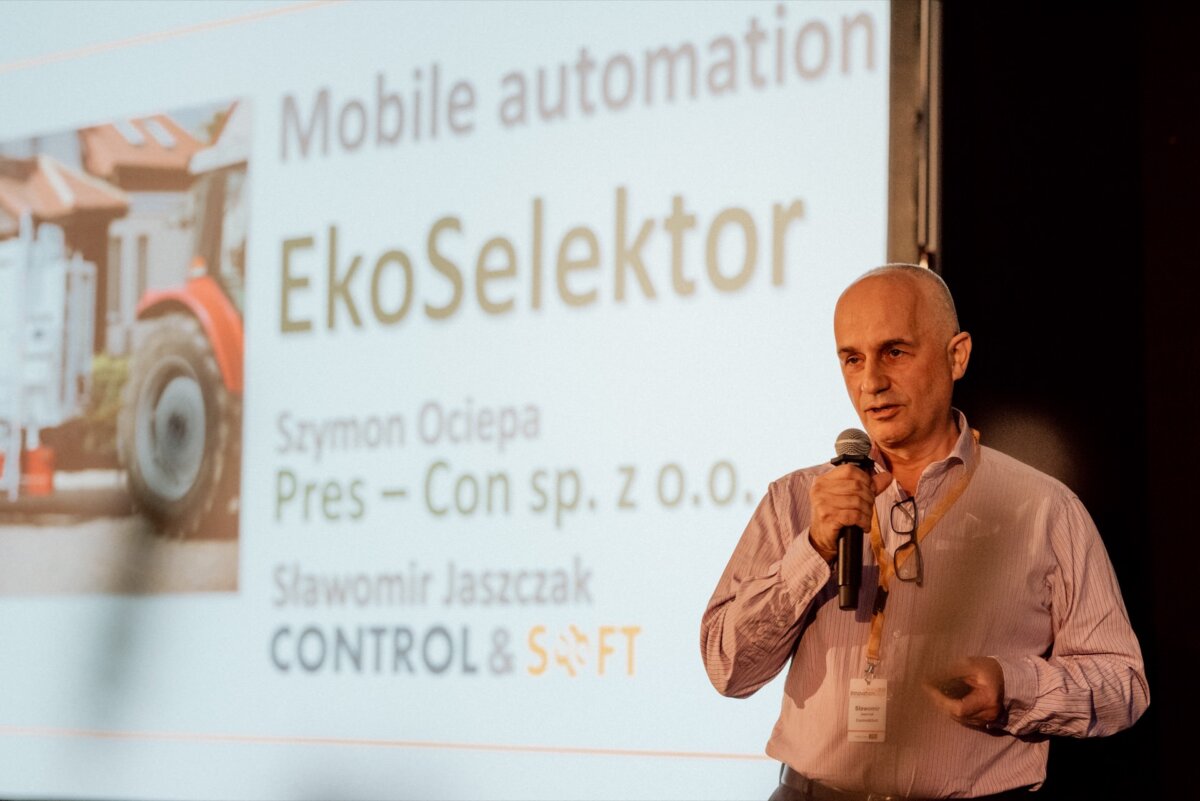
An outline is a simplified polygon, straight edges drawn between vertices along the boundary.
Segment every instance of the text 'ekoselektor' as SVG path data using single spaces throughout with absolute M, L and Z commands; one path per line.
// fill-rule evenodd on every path
M 388 245 L 374 257 L 345 242 L 336 224 L 330 224 L 322 239 L 307 234 L 282 241 L 279 327 L 284 335 L 341 327 L 398 326 L 416 310 L 432 320 L 452 318 L 470 301 L 487 315 L 507 315 L 521 309 L 536 311 L 553 301 L 574 309 L 598 304 L 604 296 L 620 305 L 636 295 L 655 301 L 661 292 L 683 297 L 693 295 L 702 280 L 720 293 L 734 293 L 747 287 L 757 274 L 760 251 L 770 250 L 770 285 L 784 286 L 789 230 L 804 218 L 806 208 L 800 199 L 774 203 L 758 220 L 750 210 L 736 206 L 724 208 L 707 222 L 703 241 L 704 271 L 691 270 L 683 250 L 701 222 L 679 193 L 672 198 L 670 211 L 663 218 L 648 217 L 630 221 L 628 190 L 621 185 L 615 189 L 615 208 L 611 238 L 602 238 L 599 227 L 578 224 L 553 238 L 546 237 L 546 202 L 538 196 L 531 203 L 529 239 L 495 235 L 477 247 L 468 242 L 467 251 L 476 253 L 471 271 L 448 253 L 460 250 L 471 229 L 460 216 L 446 215 L 431 223 L 424 241 L 424 262 L 414 262 L 411 249 Z M 669 265 L 648 263 L 645 257 L 650 241 L 658 236 L 668 238 Z M 741 246 L 722 247 L 726 236 Z

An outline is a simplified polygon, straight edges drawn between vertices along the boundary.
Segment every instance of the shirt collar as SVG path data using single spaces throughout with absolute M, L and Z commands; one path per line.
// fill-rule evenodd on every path
M 918 487 L 930 481 L 939 483 L 952 468 L 960 464 L 973 470 L 979 457 L 978 450 L 975 446 L 975 432 L 971 429 L 965 416 L 960 410 L 952 407 L 951 411 L 960 433 L 950 453 L 943 459 L 932 463 L 925 468 L 918 483 Z M 872 444 L 871 457 L 881 470 L 884 463 L 877 446 Z
M 976 432 L 969 426 L 965 415 L 959 410 L 952 408 L 956 423 L 959 427 L 960 433 L 955 445 L 947 459 L 942 461 L 956 460 L 969 468 L 974 467 L 978 457 L 978 451 L 975 446 L 976 438 Z

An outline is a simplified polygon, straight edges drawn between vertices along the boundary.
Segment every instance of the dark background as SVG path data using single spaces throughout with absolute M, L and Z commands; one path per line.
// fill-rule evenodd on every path
M 976 341 L 970 369 L 955 398 L 985 441 L 1061 477 L 1083 498 L 1104 537 L 1146 660 L 1152 705 L 1134 728 L 1106 739 L 1053 739 L 1045 793 L 1054 798 L 1200 798 L 1200 779 L 1193 776 L 1200 623 L 1196 593 L 1200 575 L 1200 527 L 1196 523 L 1200 484 L 1192 467 L 1197 437 L 1190 407 L 1196 403 L 1200 316 L 1196 274 L 1200 266 L 1200 192 L 1200 17 L 1193 6 L 1165 3 L 1055 3 L 950 2 L 943 7 L 943 244 L 940 267 L 958 302 L 961 323 Z

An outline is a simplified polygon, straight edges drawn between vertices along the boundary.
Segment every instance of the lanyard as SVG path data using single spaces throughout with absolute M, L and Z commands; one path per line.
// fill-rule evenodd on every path
M 913 549 L 906 550 L 899 558 L 885 559 L 886 551 L 883 544 L 877 510 L 873 508 L 871 535 L 871 545 L 879 571 L 879 579 L 867 647 L 865 677 L 868 681 L 873 677 L 879 663 L 885 611 L 891 579 L 897 568 L 909 558 Z M 978 432 L 972 429 L 974 455 L 971 465 L 956 484 L 927 516 L 923 518 L 914 536 L 918 545 L 923 541 L 967 487 L 979 462 Z

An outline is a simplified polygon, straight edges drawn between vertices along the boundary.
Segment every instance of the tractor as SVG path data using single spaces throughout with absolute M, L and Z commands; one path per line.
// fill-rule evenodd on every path
M 236 537 L 240 476 L 244 338 L 243 319 L 248 192 L 249 108 L 238 102 L 228 112 L 211 146 L 194 153 L 188 168 L 197 177 L 191 191 L 195 234 L 194 255 L 183 286 L 145 292 L 138 304 L 130 369 L 118 421 L 118 454 L 128 478 L 128 486 L 134 505 L 150 519 L 158 533 L 173 537 Z

